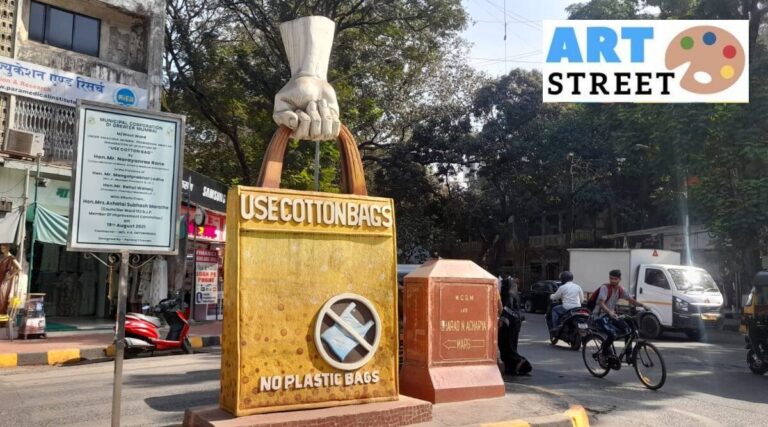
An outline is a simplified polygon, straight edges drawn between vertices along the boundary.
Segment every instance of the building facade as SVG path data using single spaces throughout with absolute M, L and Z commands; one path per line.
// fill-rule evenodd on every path
M 76 103 L 80 99 L 160 111 L 164 41 L 165 1 L 158 0 L 0 0 L 0 159 L 0 201 L 0 221 L 18 216 L 20 220 L 13 233 L 6 231 L 1 240 L 14 245 L 25 272 L 18 285 L 20 295 L 28 290 L 46 293 L 46 311 L 53 316 L 108 316 L 112 277 L 102 265 L 81 253 L 67 252 L 60 239 L 42 239 L 45 230 L 35 230 L 35 215 L 42 210 L 61 216 L 69 216 L 69 194 L 76 128 Z

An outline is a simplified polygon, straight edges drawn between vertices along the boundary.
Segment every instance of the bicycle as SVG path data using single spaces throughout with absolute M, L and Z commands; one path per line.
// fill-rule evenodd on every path
M 592 327 L 589 333 L 584 337 L 582 351 L 583 360 L 590 374 L 599 378 L 605 377 L 611 369 L 620 370 L 622 362 L 634 367 L 636 374 L 644 386 L 652 390 L 658 390 L 663 386 L 666 380 L 666 366 L 660 353 L 654 345 L 640 338 L 635 317 L 625 315 L 620 318 L 630 326 L 631 331 L 623 337 L 625 345 L 621 353 L 617 357 L 615 346 L 611 344 L 611 357 L 603 356 L 601 349 L 605 338 L 596 330 Z M 650 376 L 654 368 L 660 368 L 660 381 L 654 383 Z

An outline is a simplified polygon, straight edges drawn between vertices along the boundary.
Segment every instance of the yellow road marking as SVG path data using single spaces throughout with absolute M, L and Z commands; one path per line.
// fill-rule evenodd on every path
M 203 342 L 202 337 L 198 336 L 191 336 L 190 335 L 189 340 L 193 348 L 202 348 L 203 346 Z
M 16 367 L 18 364 L 18 355 L 15 353 L 7 353 L 5 354 L 0 354 L 0 367 Z
M 49 365 L 52 365 L 65 362 L 76 359 L 80 359 L 80 350 L 76 348 L 74 349 L 69 349 L 49 350 L 47 353 L 47 361 Z

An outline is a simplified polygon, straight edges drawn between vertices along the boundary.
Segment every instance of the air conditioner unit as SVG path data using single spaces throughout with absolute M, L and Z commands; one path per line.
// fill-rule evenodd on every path
M 8 134 L 8 139 L 5 148 L 6 151 L 14 152 L 34 157 L 44 155 L 44 134 L 18 130 L 14 129 L 9 129 Z

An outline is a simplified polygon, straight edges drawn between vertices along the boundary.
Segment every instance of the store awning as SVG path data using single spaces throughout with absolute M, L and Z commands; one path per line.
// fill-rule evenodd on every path
M 20 209 L 16 209 L 11 212 L 6 213 L 4 217 L 0 219 L 0 243 L 16 244 L 18 227 L 20 219 Z
M 32 220 L 35 234 L 35 241 L 40 242 L 66 246 L 69 222 L 67 217 L 58 214 L 46 208 L 39 204 L 33 204 L 29 206 L 28 215 L 28 220 Z M 178 224 L 179 239 L 185 239 L 187 235 L 184 216 L 180 216 Z M 8 218 L 9 214 L 6 218 L 0 219 L 0 233 L 5 233 L 2 221 Z M 18 210 L 16 213 L 16 223 L 18 226 Z M 5 240 L 5 234 L 2 234 L 0 240 Z
M 36 241 L 41 242 L 65 246 L 67 241 L 68 223 L 68 218 L 64 216 L 55 213 L 38 204 L 34 206 L 35 212 L 33 224 Z

